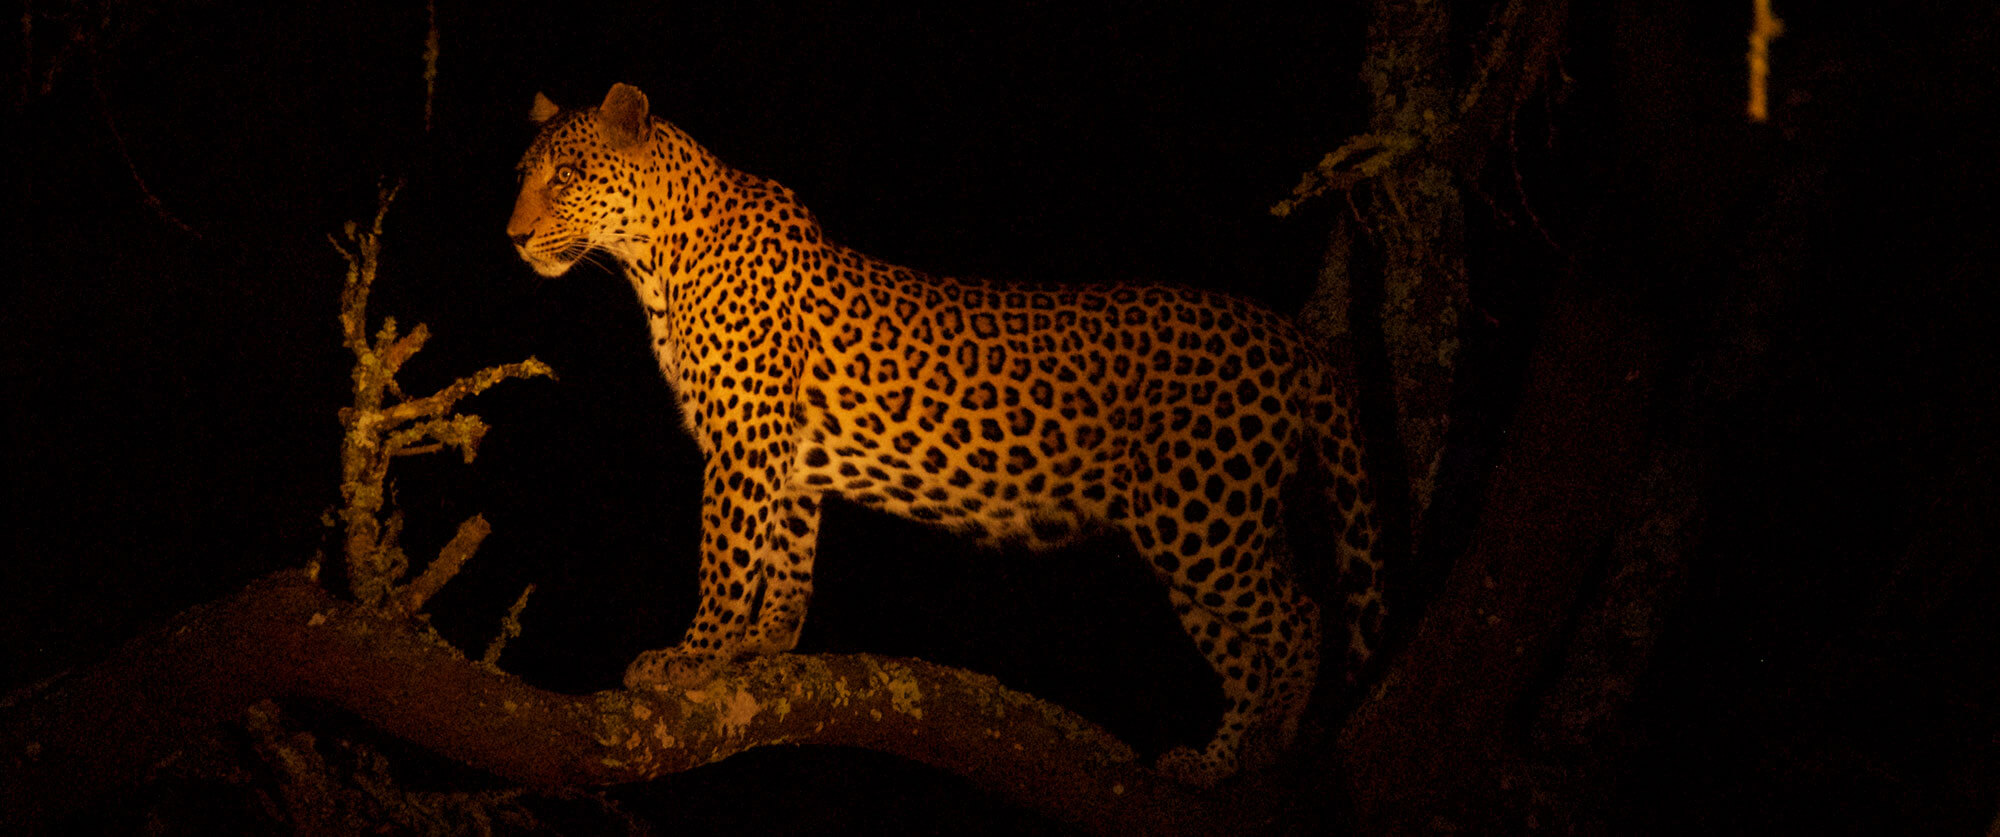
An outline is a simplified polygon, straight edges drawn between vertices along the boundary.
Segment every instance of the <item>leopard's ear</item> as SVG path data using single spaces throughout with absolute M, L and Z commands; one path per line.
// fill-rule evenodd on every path
M 611 87 L 599 109 L 597 117 L 609 143 L 614 149 L 625 150 L 643 142 L 649 134 L 649 105 L 646 97 L 637 87 L 618 82 Z
M 532 122 L 539 124 L 545 123 L 559 111 L 559 107 L 542 93 L 536 92 L 529 115 Z

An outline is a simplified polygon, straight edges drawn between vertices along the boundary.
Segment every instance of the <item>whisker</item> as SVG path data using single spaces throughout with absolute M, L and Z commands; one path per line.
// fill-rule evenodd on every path
M 615 260 L 606 258 L 611 254 L 599 249 L 590 248 L 576 258 L 579 264 L 589 264 L 615 276 L 619 274 Z

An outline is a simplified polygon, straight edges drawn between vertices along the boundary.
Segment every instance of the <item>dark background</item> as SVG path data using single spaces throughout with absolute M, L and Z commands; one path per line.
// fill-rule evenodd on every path
M 1358 69 L 1366 8 L 1338 6 L 1280 15 L 1227 4 L 1040 4 L 910 11 L 899 4 L 442 3 L 434 123 L 423 129 L 423 10 L 395 3 L 298 3 L 270 9 L 194 3 L 42 8 L 14 108 L 13 269 L 5 309 L 10 553 L 0 580 L 0 674 L 11 687 L 87 662 L 172 614 L 330 545 L 319 515 L 336 501 L 338 422 L 349 380 L 334 318 L 343 264 L 324 236 L 373 213 L 377 181 L 404 177 L 370 314 L 429 324 L 434 338 L 401 379 L 416 394 L 487 365 L 540 356 L 562 380 L 508 383 L 468 404 L 494 427 L 472 466 L 444 457 L 404 460 L 395 475 L 412 555 L 432 553 L 466 515 L 485 513 L 495 532 L 431 611 L 447 636 L 478 649 L 525 583 L 539 585 L 502 665 L 552 689 L 611 688 L 633 653 L 676 640 L 693 606 L 697 471 L 622 277 L 586 268 L 546 281 L 519 265 L 503 238 L 532 93 L 586 106 L 623 80 L 725 161 L 795 188 L 837 241 L 928 272 L 1059 281 L 1155 280 L 1232 290 L 1289 312 L 1312 288 L 1336 198 L 1281 221 L 1266 212 L 1320 156 L 1366 125 Z M 1604 46 L 1641 16 L 1578 11 L 1557 96 L 1538 97 L 1519 137 L 1520 184 L 1467 201 L 1472 222 L 1523 237 L 1531 217 L 1556 244 L 1533 260 L 1473 253 L 1475 304 L 1460 502 L 1499 441 L 1545 282 L 1520 264 L 1661 259 L 1628 280 L 1691 293 L 1659 308 L 1684 359 L 1708 341 L 1706 308 L 1758 254 L 1732 251 L 1676 262 L 1721 227 L 1796 222 L 1805 289 L 1759 312 L 1758 389 L 1731 397 L 1717 420 L 1712 524 L 1637 710 L 1642 747 L 1622 775 L 1626 831 L 1704 826 L 1977 829 L 1993 814 L 1995 765 L 1995 481 L 1993 340 L 1994 12 L 1967 2 L 1834 19 L 1801 9 L 1774 50 L 1774 124 L 1741 126 L 1742 7 L 1660 13 L 1677 64 Z M 971 667 L 1084 712 L 1148 752 L 1205 737 L 1220 695 L 1137 560 L 1101 542 L 1050 555 L 981 552 L 922 529 L 842 508 L 829 517 L 803 650 L 876 651 Z M 630 793 L 641 807 L 713 813 L 728 826 L 808 830 L 875 821 L 859 813 L 888 804 L 923 812 L 918 831 L 1003 818 L 947 779 L 857 753 L 756 754 Z M 1750 135 L 1744 179 L 1790 210 L 1777 221 L 1732 191 L 1700 219 L 1659 212 L 1691 201 L 1672 173 L 1620 165 L 1633 158 L 1708 166 Z M 1670 121 L 1619 119 L 1659 96 Z M 1813 161 L 1800 194 L 1782 192 L 1799 158 Z M 1586 228 L 1594 251 L 1564 250 Z

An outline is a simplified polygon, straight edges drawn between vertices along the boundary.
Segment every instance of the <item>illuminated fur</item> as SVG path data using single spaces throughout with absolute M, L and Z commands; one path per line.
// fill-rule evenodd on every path
M 673 125 L 651 117 L 638 89 L 616 84 L 598 109 L 564 110 L 537 95 L 533 115 L 543 128 L 519 165 L 523 184 L 508 230 L 524 260 L 545 276 L 559 275 L 594 250 L 620 261 L 647 314 L 656 357 L 705 456 L 700 609 L 679 646 L 643 653 L 626 672 L 628 686 L 698 684 L 730 657 L 788 651 L 796 642 L 810 595 L 821 500 L 827 494 L 980 538 L 1050 546 L 1084 529 L 1122 531 L 1163 583 L 1182 625 L 1222 680 L 1229 707 L 1204 751 L 1180 748 L 1162 758 L 1163 771 L 1205 785 L 1236 771 L 1246 731 L 1268 729 L 1275 744 L 1290 742 L 1315 680 L 1319 649 L 1319 610 L 1289 579 L 1279 496 L 1301 462 L 1320 472 L 1312 502 L 1334 516 L 1350 674 L 1369 656 L 1381 619 L 1372 501 L 1345 395 L 1330 369 L 1284 318 L 1227 295 L 1149 285 L 1006 284 L 924 276 L 829 242 L 791 190 L 725 166 Z

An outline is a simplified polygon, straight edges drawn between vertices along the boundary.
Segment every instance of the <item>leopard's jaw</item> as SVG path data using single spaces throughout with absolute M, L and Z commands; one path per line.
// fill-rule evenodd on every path
M 580 259 L 563 260 L 551 259 L 534 254 L 525 246 L 517 245 L 516 250 L 520 257 L 530 268 L 543 277 L 554 278 L 562 276 L 568 272 Z

